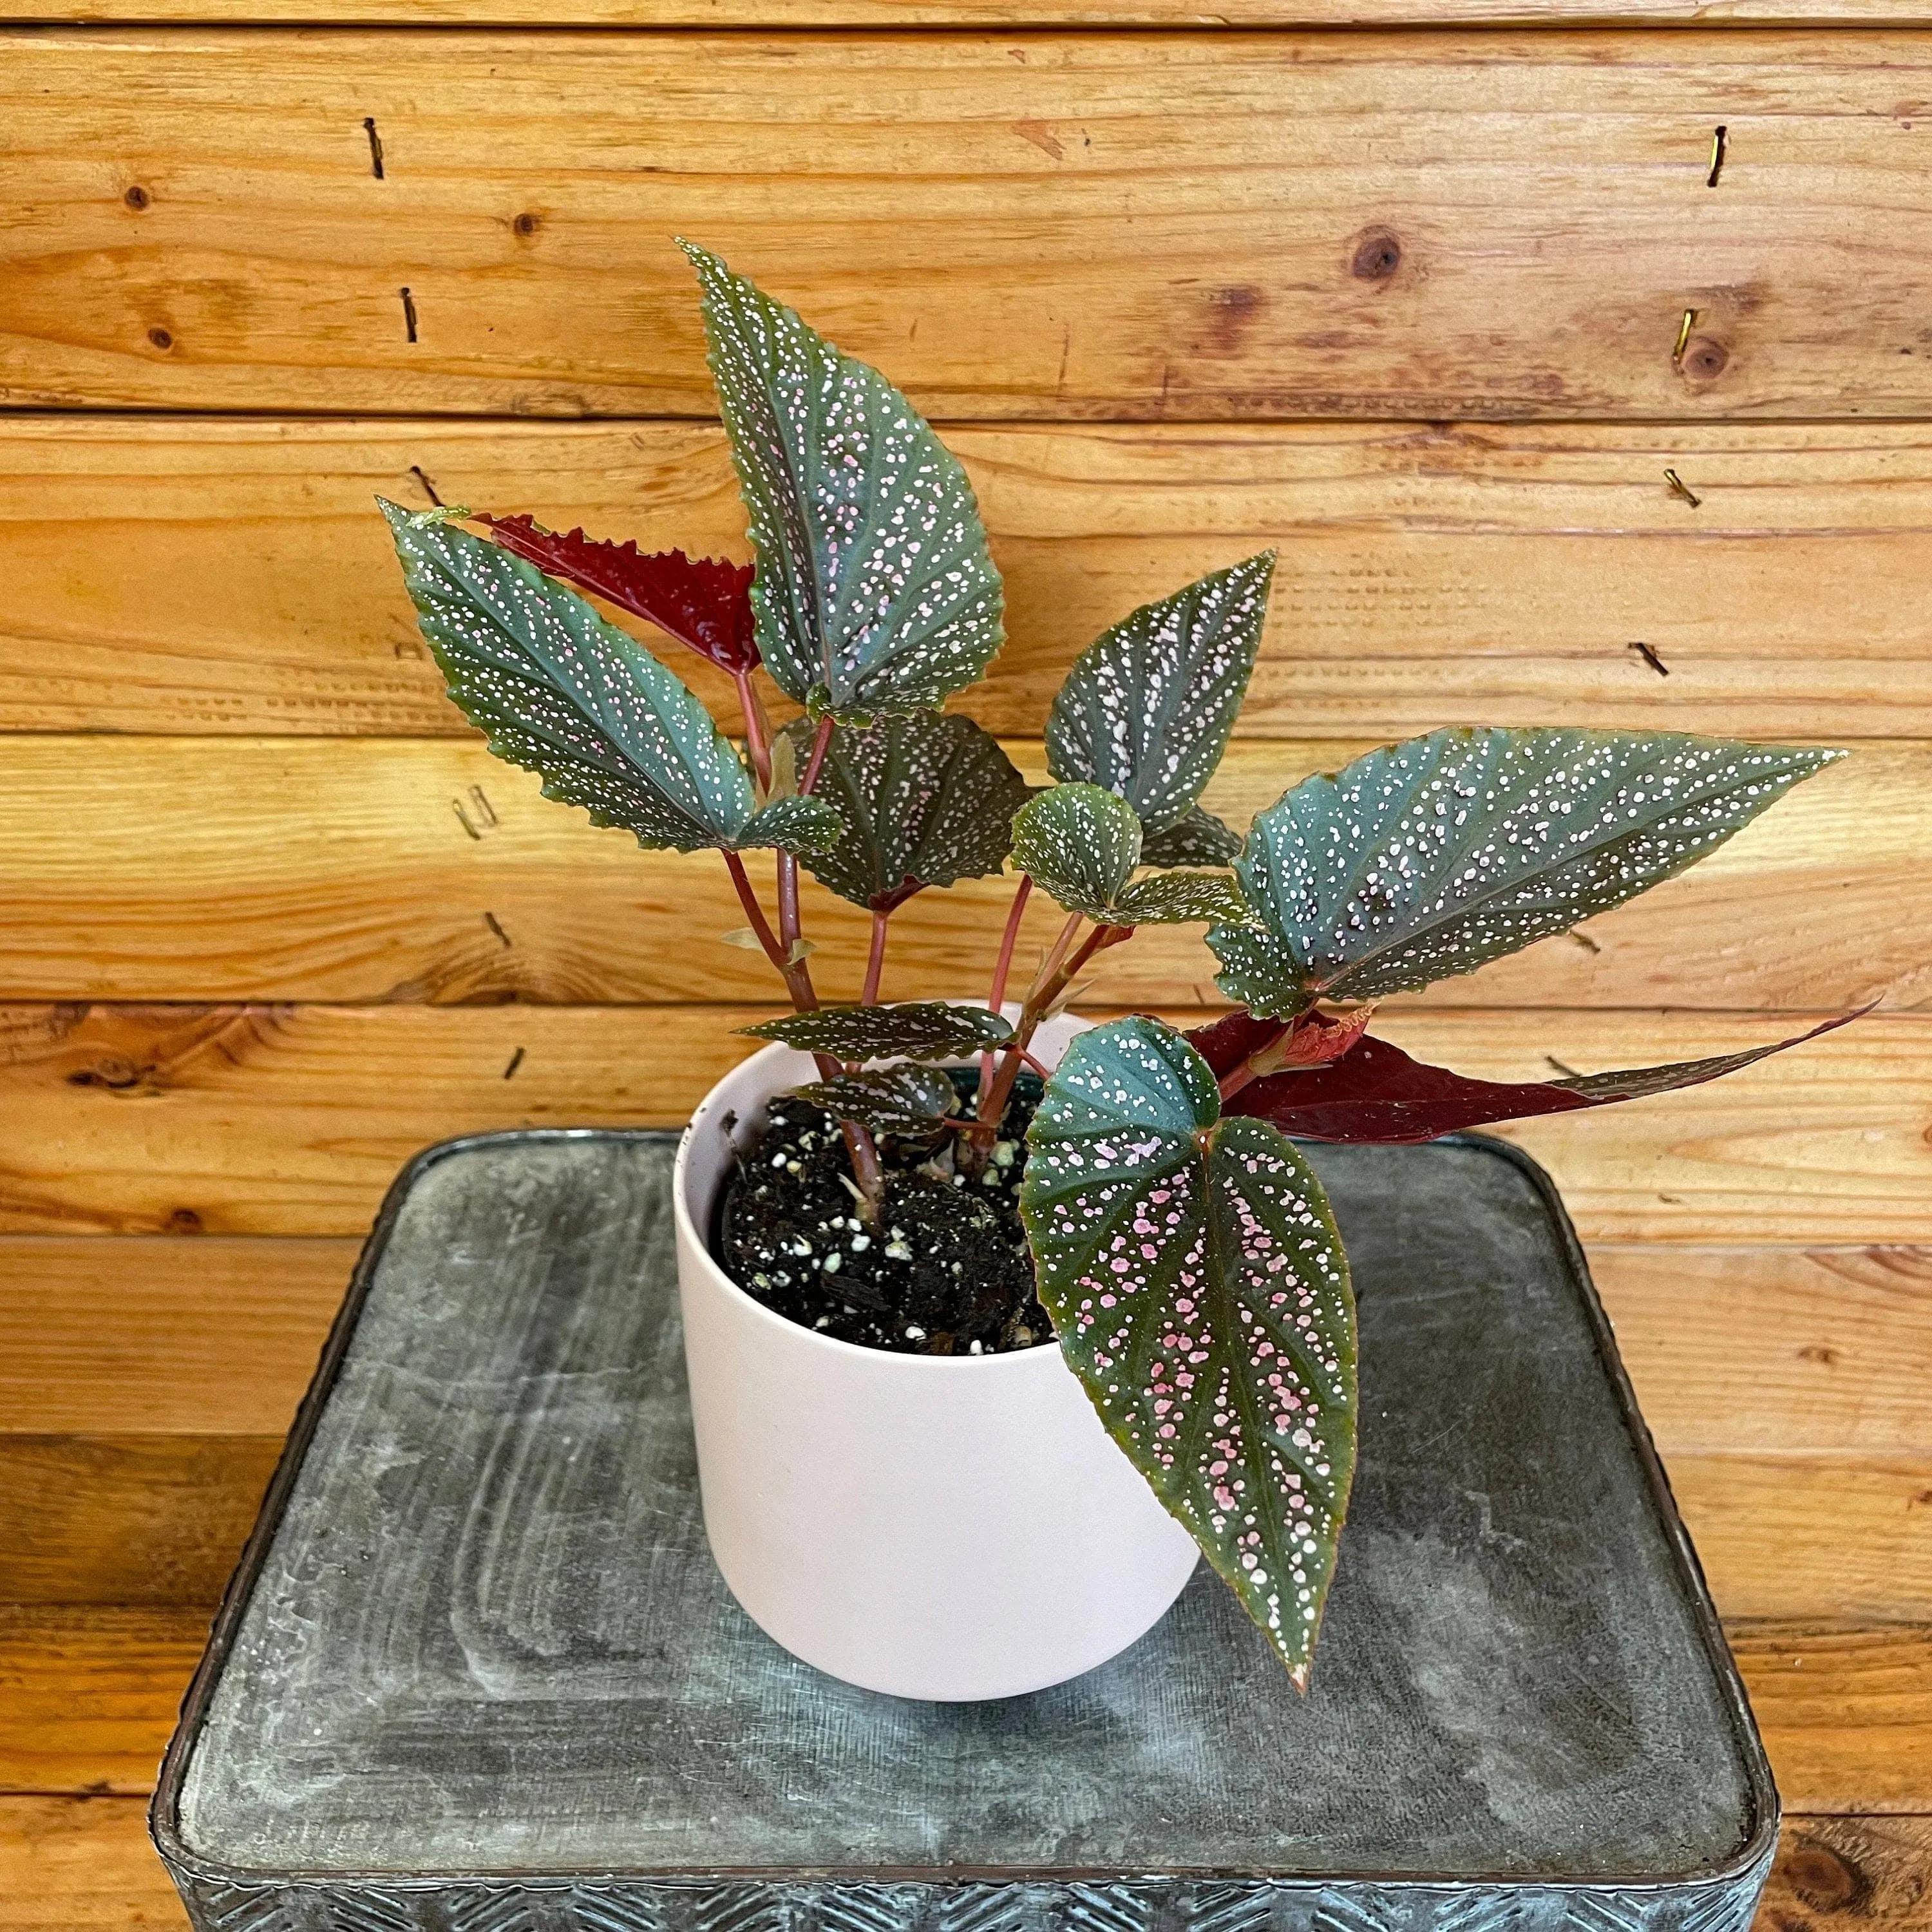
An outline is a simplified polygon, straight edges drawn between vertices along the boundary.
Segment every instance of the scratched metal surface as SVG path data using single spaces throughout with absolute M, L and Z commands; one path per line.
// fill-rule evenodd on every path
M 668 1192 L 669 1136 L 485 1136 L 420 1163 L 392 1209 L 349 1340 L 248 1595 L 237 1599 L 164 1779 L 156 1826 L 203 1924 L 364 1924 L 248 1886 L 250 1874 L 692 1874 L 800 1866 L 863 1878 L 1200 1872 L 1605 1881 L 1612 1917 L 1652 1924 L 1662 1893 L 1610 1893 L 1607 1883 L 1754 1864 L 1774 1801 L 1598 1342 L 1591 1293 L 1528 1166 L 1480 1144 L 1314 1150 L 1354 1257 L 1363 1320 L 1361 1468 L 1311 1696 L 1299 1700 L 1230 1596 L 1203 1570 L 1162 1626 L 1116 1662 L 1054 1691 L 977 1707 L 904 1702 L 846 1688 L 790 1659 L 736 1610 L 709 1559 L 696 1504 L 676 1307 Z M 1705 1894 L 1705 1925 L 1750 1916 L 1750 1872 Z M 542 1916 L 530 1925 L 672 1922 Z

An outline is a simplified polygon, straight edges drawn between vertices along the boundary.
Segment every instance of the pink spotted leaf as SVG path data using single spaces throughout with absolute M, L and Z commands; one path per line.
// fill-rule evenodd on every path
M 1049 1082 L 1029 1134 L 1030 1156 L 1020 1198 L 1042 1301 L 1054 1319 L 1063 1352 L 1116 1440 L 1268 1636 L 1298 1688 L 1305 1689 L 1346 1511 L 1356 1452 L 1356 1328 L 1348 1264 L 1322 1190 L 1300 1151 L 1265 1121 L 1222 1116 L 1214 1072 L 1182 1036 L 1156 1020 L 1134 1016 L 1079 1034 Z

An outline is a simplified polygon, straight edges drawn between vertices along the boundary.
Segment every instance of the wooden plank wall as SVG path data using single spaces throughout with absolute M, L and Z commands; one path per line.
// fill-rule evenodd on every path
M 418 645 L 370 498 L 464 501 L 662 543 L 743 552 L 676 232 L 701 238 L 907 384 L 971 469 L 1010 591 L 1014 641 L 969 707 L 1031 764 L 1050 693 L 1072 654 L 1134 603 L 1270 542 L 1283 554 L 1262 666 L 1214 802 L 1237 818 L 1366 745 L 1449 722 L 1568 722 L 1727 731 L 1857 748 L 1694 875 L 1520 958 L 1390 1010 L 1394 1037 L 1481 1074 L 1604 1067 L 1747 1045 L 1874 999 L 1859 1024 L 1719 1086 L 1520 1133 L 1565 1189 L 1746 1672 L 1791 1816 L 1765 1928 L 1932 1928 L 1932 8 L 1907 0 L 91 0 L 0 3 L 0 1929 L 178 1925 L 140 1816 L 175 1704 L 375 1202 L 410 1151 L 452 1132 L 532 1121 L 674 1124 L 739 1048 L 726 1030 L 770 1000 L 708 861 L 638 854 L 484 757 Z M 889 994 L 962 991 L 987 966 L 986 892 L 917 900 L 898 922 Z M 1215 997 L 1198 941 L 1164 934 L 1114 954 L 1094 1001 L 1193 1011 Z M 823 982 L 853 989 L 862 934 L 813 891 Z

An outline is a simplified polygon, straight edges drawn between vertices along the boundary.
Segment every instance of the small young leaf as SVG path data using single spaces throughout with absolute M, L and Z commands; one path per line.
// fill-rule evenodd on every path
M 758 570 L 751 592 L 762 658 L 779 687 L 812 712 L 858 722 L 879 714 L 938 707 L 947 695 L 976 680 L 1004 640 L 1002 590 L 966 474 L 901 392 L 869 366 L 844 356 L 798 317 L 702 248 L 684 244 L 699 276 L 712 374 L 747 512 Z
M 814 794 L 836 803 L 849 830 L 833 848 L 810 862 L 814 877 L 841 897 L 874 910 L 889 911 L 918 889 L 999 872 L 1010 848 L 1012 816 L 1028 798 L 1028 787 L 995 740 L 968 718 L 923 712 L 880 719 L 867 728 L 843 728 L 835 733 Z M 779 739 L 801 760 L 810 746 L 814 728 L 800 720 Z
M 1015 864 L 1064 908 L 1105 922 L 1140 860 L 1142 838 L 1141 825 L 1132 807 L 1113 792 L 1094 784 L 1069 782 L 1037 793 L 1016 815 L 1012 824 L 1012 854 Z
M 1064 908 L 1107 924 L 1124 926 L 1204 921 L 1239 922 L 1251 916 L 1235 882 L 1221 874 L 1173 872 L 1128 883 L 1142 856 L 1141 828 L 1133 808 L 1116 794 L 1092 784 L 1069 782 L 1037 793 L 1012 820 L 1012 856 L 1016 863 Z
M 792 795 L 776 798 L 754 812 L 742 828 L 737 843 L 742 848 L 773 847 L 805 856 L 808 862 L 836 848 L 845 834 L 845 820 L 832 802 L 816 795 L 807 797 Z
M 1237 868 L 1263 932 L 1210 931 L 1208 941 L 1224 962 L 1221 988 L 1258 1012 L 1290 1013 L 1296 994 L 1355 1000 L 1420 988 L 1436 979 L 1462 974 L 1623 902 L 1704 857 L 1795 784 L 1844 754 L 1689 736 L 1583 730 L 1447 730 L 1368 754 L 1333 777 L 1311 777 L 1256 818 Z
M 1012 1028 L 1004 1018 L 984 1008 L 953 1005 L 943 1002 L 917 1002 L 894 1005 L 827 1006 L 785 1016 L 738 1030 L 742 1034 L 851 1063 L 900 1057 L 939 1060 L 964 1056 L 1010 1039 Z
M 1107 632 L 1076 662 L 1056 698 L 1046 731 L 1049 770 L 1059 782 L 1095 783 L 1126 798 L 1150 832 L 1176 826 L 1193 806 L 1220 760 L 1251 674 L 1263 626 L 1276 554 L 1271 550 L 1202 578 L 1168 598 L 1143 607 Z
M 1832 1018 L 1799 1036 L 1756 1048 L 1687 1062 L 1540 1082 L 1493 1083 L 1419 1062 L 1387 1042 L 1364 1036 L 1330 1063 L 1266 1076 L 1240 1088 L 1225 1103 L 1228 1113 L 1264 1119 L 1284 1132 L 1305 1139 L 1366 1144 L 1413 1144 L 1478 1126 L 1618 1102 L 1712 1081 L 1848 1023 L 1856 1013 Z
M 951 1081 L 937 1068 L 906 1063 L 838 1077 L 796 1089 L 798 1096 L 816 1104 L 842 1119 L 856 1120 L 877 1135 L 926 1136 L 959 1110 L 959 1094 Z
M 1173 870 L 1145 878 L 1130 884 L 1117 898 L 1108 915 L 1107 923 L 1125 926 L 1202 922 L 1239 922 L 1250 916 L 1238 885 L 1226 874 Z
M 1072 1366 L 1109 1430 L 1168 1509 L 1190 1529 L 1304 1688 L 1330 1578 L 1354 1462 L 1356 1330 L 1347 1262 L 1322 1190 L 1301 1154 L 1261 1121 L 1222 1118 L 1214 1073 L 1181 1036 L 1156 1021 L 1135 1017 L 1079 1034 L 1047 1086 L 1032 1127 L 1020 1206 L 1037 1267 L 1040 1291 Z
M 736 848 L 754 821 L 754 792 L 741 762 L 694 694 L 667 668 L 574 594 L 512 554 L 448 524 L 424 527 L 394 503 L 382 502 L 420 623 L 456 704 L 488 734 L 489 748 L 500 758 L 541 773 L 546 796 L 588 808 L 593 824 L 624 826 L 647 848 Z M 805 825 L 767 824 L 759 843 L 823 836 L 824 820 Z
M 1197 805 L 1168 827 L 1145 832 L 1142 854 L 1143 865 L 1160 866 L 1226 866 L 1232 865 L 1240 853 L 1243 841 L 1222 820 Z
M 644 554 L 634 543 L 590 539 L 580 528 L 562 535 L 545 530 L 527 514 L 501 518 L 485 514 L 477 519 L 489 527 L 496 542 L 544 572 L 644 619 L 728 672 L 748 671 L 759 662 L 749 596 L 753 568 L 717 559 L 691 559 L 679 550 Z

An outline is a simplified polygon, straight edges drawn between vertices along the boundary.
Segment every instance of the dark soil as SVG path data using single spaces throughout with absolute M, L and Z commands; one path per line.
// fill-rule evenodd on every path
M 992 1162 L 976 1180 L 954 1170 L 950 1137 L 936 1144 L 888 1137 L 879 1142 L 885 1185 L 880 1220 L 869 1228 L 859 1220 L 846 1150 L 836 1121 L 821 1108 L 787 1095 L 773 1100 L 762 1132 L 740 1156 L 722 1203 L 716 1250 L 724 1270 L 758 1300 L 790 1320 L 839 1340 L 891 1352 L 967 1355 L 1029 1347 L 1052 1338 L 1051 1321 L 1034 1296 L 1034 1270 L 1016 1207 L 1028 1128 L 1041 1091 L 1038 1079 L 1023 1074 L 1008 1105 Z M 969 1096 L 977 1080 L 970 1069 L 955 1078 Z

